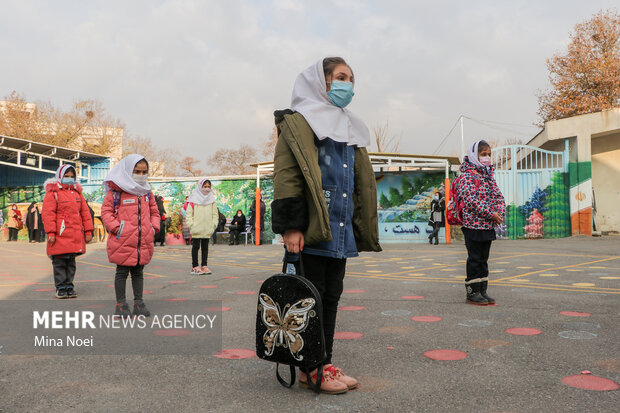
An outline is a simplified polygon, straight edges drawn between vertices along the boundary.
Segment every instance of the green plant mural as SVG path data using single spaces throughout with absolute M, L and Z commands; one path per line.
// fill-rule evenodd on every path
M 571 236 L 569 203 L 568 194 L 568 186 L 566 180 L 566 175 L 558 172 L 552 177 L 551 184 L 544 190 L 547 194 L 545 205 L 547 209 L 543 214 L 544 220 L 544 225 L 543 230 L 545 238 L 556 238 Z

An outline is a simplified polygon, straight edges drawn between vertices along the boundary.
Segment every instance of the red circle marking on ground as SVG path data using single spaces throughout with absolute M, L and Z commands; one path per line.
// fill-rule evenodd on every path
M 591 316 L 591 313 L 584 312 L 570 311 L 561 311 L 560 314 L 562 315 L 574 317 L 586 317 Z
M 415 316 L 410 318 L 412 319 L 410 320 L 421 322 L 437 322 L 442 320 L 442 317 L 434 316 Z
M 155 292 L 151 290 L 145 290 L 144 289 L 143 294 L 152 294 Z
M 113 284 L 110 284 L 106 285 L 106 287 L 114 288 L 116 286 Z
M 234 276 L 227 276 L 222 278 L 226 279 L 237 279 L 240 277 Z
M 227 359 L 244 359 L 256 357 L 256 352 L 252 350 L 246 349 L 224 349 L 212 355 L 218 358 Z
M 350 290 L 344 290 L 343 293 L 364 293 L 367 291 L 360 289 L 354 289 Z
M 180 280 L 176 280 L 174 281 L 169 281 L 170 284 L 177 284 L 186 283 L 186 281 Z
M 181 272 L 186 271 L 181 269 L 176 269 L 172 271 L 175 272 Z
M 334 339 L 346 340 L 359 339 L 359 338 L 363 337 L 363 333 L 357 332 L 345 331 L 341 331 L 343 332 L 336 332 L 334 335 Z
M 343 307 L 338 307 L 338 310 L 345 311 L 356 311 L 363 310 L 367 307 L 361 306 L 341 306 Z
M 153 276 L 145 276 L 142 278 L 147 279 L 154 279 L 159 278 L 161 277 Z
M 154 266 L 150 268 L 156 269 L 160 269 L 163 267 L 159 266 Z
M 265 281 L 263 280 L 258 280 L 255 282 L 259 283 L 263 283 Z
M 6 280 L 20 280 L 24 278 L 21 276 L 12 276 L 14 277 L 8 277 L 4 279 Z
M 38 292 L 51 292 L 56 290 L 53 288 L 39 288 L 41 289 L 36 289 L 33 291 Z
M 213 288 L 219 288 L 215 285 L 202 285 L 198 287 L 204 289 Z
M 183 329 L 166 329 L 164 330 L 158 330 L 154 332 L 155 335 L 162 336 L 170 337 L 171 336 L 186 336 L 191 334 L 191 331 Z
M 205 307 L 204 310 L 208 312 L 212 311 L 219 312 L 229 311 L 232 308 L 221 306 L 223 307 L 216 306 L 212 306 L 214 307 Z
M 19 285 L 21 286 L 25 286 L 38 285 L 38 283 L 32 282 L 28 282 L 24 283 L 20 283 Z
M 167 299 L 162 300 L 164 301 L 170 302 L 177 301 L 187 301 L 187 299 L 185 298 L 171 298 Z
M 426 298 L 423 296 L 402 296 L 401 299 L 406 299 L 411 300 L 422 299 Z
M 542 332 L 541 330 L 533 328 L 510 328 L 505 330 L 505 334 L 506 333 L 514 335 L 518 335 L 529 336 L 541 334 Z
M 462 351 L 457 350 L 443 349 L 438 350 L 433 350 L 425 352 L 424 355 L 428 358 L 435 360 L 442 360 L 449 361 L 460 360 L 468 357 L 468 354 Z
M 582 375 L 578 374 L 578 375 L 567 376 L 562 379 L 562 383 L 570 386 L 586 390 L 604 391 L 608 391 L 617 390 L 620 386 L 619 384 L 609 379 L 592 375 Z
M 254 291 L 239 291 L 234 294 L 241 295 L 252 295 L 258 293 Z

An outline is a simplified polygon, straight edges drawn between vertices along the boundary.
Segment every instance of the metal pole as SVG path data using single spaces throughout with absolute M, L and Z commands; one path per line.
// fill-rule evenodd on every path
M 450 199 L 450 191 L 449 168 L 449 164 L 447 160 L 446 162 L 445 174 L 444 195 L 445 204 L 446 208 Z M 451 244 L 451 229 L 449 224 L 446 218 L 445 223 L 445 230 L 446 244 Z
M 466 154 L 465 150 L 464 135 L 464 116 L 462 115 L 460 116 L 461 136 L 461 155 L 462 153 L 461 161 L 463 161 Z
M 255 216 L 253 217 L 255 221 L 255 245 L 260 245 L 260 235 L 261 229 L 260 224 L 261 208 L 260 204 L 261 200 L 260 187 L 260 171 L 257 165 L 257 183 L 256 187 Z

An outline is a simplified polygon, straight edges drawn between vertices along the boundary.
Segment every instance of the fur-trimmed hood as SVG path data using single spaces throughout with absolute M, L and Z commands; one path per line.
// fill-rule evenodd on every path
M 81 194 L 83 189 L 81 185 L 76 182 L 75 184 L 71 185 L 62 184 L 58 178 L 54 177 L 45 180 L 44 187 L 46 192 L 56 192 L 62 189 L 69 189 L 70 186 L 79 193 Z

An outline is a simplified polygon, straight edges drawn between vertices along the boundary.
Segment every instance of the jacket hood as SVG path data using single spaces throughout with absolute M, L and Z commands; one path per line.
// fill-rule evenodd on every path
M 68 189 L 69 185 L 64 184 L 60 183 L 59 179 L 55 177 L 51 177 L 45 181 L 44 186 L 46 192 L 56 192 L 62 189 Z M 75 184 L 71 185 L 78 193 L 82 193 L 83 188 L 80 184 L 76 182 Z
M 464 173 L 468 171 L 474 171 L 484 176 L 488 175 L 492 176 L 495 170 L 495 166 L 493 165 L 486 167 L 479 167 L 470 162 L 467 157 L 465 157 L 460 167 L 460 172 Z

